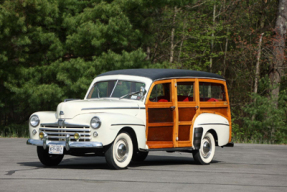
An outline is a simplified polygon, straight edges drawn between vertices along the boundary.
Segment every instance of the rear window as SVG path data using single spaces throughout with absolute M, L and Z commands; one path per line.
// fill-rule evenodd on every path
M 204 82 L 200 82 L 199 84 L 200 100 L 201 101 L 205 102 L 220 101 L 226 101 L 225 91 L 224 86 L 223 84 L 211 83 Z

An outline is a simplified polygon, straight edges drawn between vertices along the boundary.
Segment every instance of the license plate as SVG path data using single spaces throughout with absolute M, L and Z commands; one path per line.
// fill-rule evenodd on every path
M 49 154 L 63 154 L 63 149 L 64 149 L 62 145 L 49 145 Z

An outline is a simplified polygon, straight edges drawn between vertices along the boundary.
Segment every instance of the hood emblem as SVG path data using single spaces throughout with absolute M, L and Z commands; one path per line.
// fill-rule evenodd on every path
M 58 125 L 59 127 L 63 127 L 64 125 L 64 121 L 66 120 L 63 119 L 59 119 L 58 121 Z
M 60 111 L 59 115 L 64 115 L 64 112 L 62 111 Z

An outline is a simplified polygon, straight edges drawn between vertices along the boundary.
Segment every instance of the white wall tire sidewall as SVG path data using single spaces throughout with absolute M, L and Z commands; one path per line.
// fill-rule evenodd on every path
M 209 164 L 212 160 L 215 154 L 215 141 L 213 135 L 210 133 L 206 133 L 206 134 L 201 141 L 201 146 L 199 152 L 201 160 L 206 164 Z M 211 149 L 211 153 L 207 158 L 203 156 L 202 151 L 203 153 L 203 146 L 205 139 L 205 138 L 209 138 L 210 139 Z
M 120 133 L 116 138 L 113 144 L 113 160 L 116 165 L 120 168 L 122 169 L 127 167 L 131 161 L 133 154 L 133 145 L 132 141 L 130 137 L 127 133 Z M 116 157 L 116 153 L 117 147 L 119 143 L 124 143 L 122 142 L 126 142 L 128 149 L 128 153 L 124 161 L 119 161 Z

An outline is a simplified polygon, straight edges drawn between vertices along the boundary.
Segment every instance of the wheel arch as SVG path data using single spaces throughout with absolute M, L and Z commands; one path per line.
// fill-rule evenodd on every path
M 119 130 L 118 134 L 122 133 L 123 132 L 127 132 L 130 136 L 132 140 L 134 147 L 133 147 L 135 152 L 135 150 L 138 150 L 138 142 L 136 133 L 132 127 L 126 126 L 124 127 L 123 127 Z
M 209 129 L 207 132 L 211 133 L 214 138 L 215 142 L 215 145 L 218 146 L 218 139 L 217 132 L 213 129 Z

